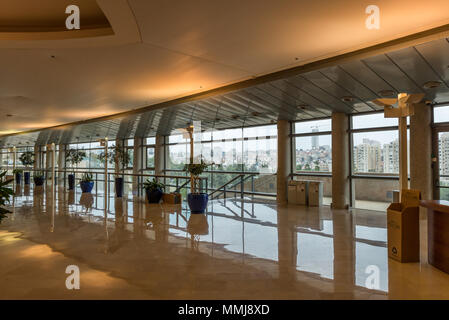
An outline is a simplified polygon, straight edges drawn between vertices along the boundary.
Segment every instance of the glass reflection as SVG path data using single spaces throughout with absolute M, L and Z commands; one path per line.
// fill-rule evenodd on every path
M 103 193 L 81 193 L 77 190 L 67 191 L 58 187 L 56 198 L 52 198 L 52 186 L 31 188 L 33 199 L 32 211 L 40 223 L 39 233 L 44 234 L 53 231 L 68 248 L 73 244 L 83 243 L 76 253 L 87 259 L 98 257 L 98 253 L 120 257 L 132 255 L 132 260 L 120 262 L 131 268 L 132 264 L 146 263 L 147 259 L 154 261 L 154 254 L 159 255 L 159 259 L 172 259 L 183 252 L 182 248 L 203 253 L 210 257 L 251 266 L 255 265 L 274 273 L 273 277 L 280 280 L 284 287 L 293 289 L 298 277 L 310 277 L 330 281 L 332 291 L 347 291 L 351 288 L 364 287 L 367 276 L 365 272 L 368 265 L 377 265 L 381 271 L 380 291 L 388 292 L 388 261 L 386 251 L 386 218 L 382 215 L 366 217 L 350 212 L 332 212 L 329 207 L 313 208 L 300 207 L 287 209 L 280 208 L 273 202 L 248 198 L 238 198 L 218 199 L 209 203 L 207 214 L 191 214 L 187 205 L 148 204 L 140 197 L 116 198 L 114 194 L 108 196 L 109 208 L 105 209 Z M 25 207 L 26 196 L 22 194 L 15 197 L 20 207 Z M 20 211 L 21 218 L 26 216 Z M 52 238 L 45 237 L 47 242 Z

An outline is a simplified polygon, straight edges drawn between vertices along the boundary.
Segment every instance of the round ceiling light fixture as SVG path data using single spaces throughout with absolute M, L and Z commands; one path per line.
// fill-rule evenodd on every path
M 378 92 L 378 94 L 382 97 L 391 97 L 396 95 L 396 92 L 393 90 L 392 90 L 386 89 L 388 90 L 383 90 Z
M 439 81 L 429 81 L 425 83 L 424 82 L 423 87 L 426 89 L 432 89 L 440 87 L 442 83 Z
M 352 102 L 354 101 L 354 97 L 350 96 L 343 96 L 342 98 L 341 96 L 341 101 L 346 102 Z

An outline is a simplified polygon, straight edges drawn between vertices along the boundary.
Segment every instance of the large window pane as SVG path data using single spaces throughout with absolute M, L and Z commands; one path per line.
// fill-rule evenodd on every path
M 295 139 L 296 151 L 296 171 L 305 171 L 309 172 L 313 171 L 318 172 L 330 172 L 332 167 L 331 135 L 313 135 L 315 136 L 297 137 Z
M 379 127 L 398 126 L 398 122 L 397 118 L 384 118 L 384 113 L 374 113 L 376 114 L 371 114 L 355 116 L 352 117 L 352 129 L 362 129 Z
M 360 173 L 368 173 L 399 174 L 399 149 L 398 132 L 395 130 L 389 130 L 387 131 L 367 132 L 353 133 L 353 171 L 355 174 Z
M 443 106 L 439 107 L 435 107 L 434 110 L 434 122 L 437 123 L 445 122 L 449 122 L 449 106 Z
M 213 161 L 217 167 L 218 170 L 229 171 L 242 171 L 242 141 L 227 141 L 223 142 L 213 142 Z
M 270 126 L 252 127 L 244 128 L 243 131 L 243 137 L 257 137 L 276 136 L 277 134 L 277 126 L 275 125 L 268 125 Z
M 298 134 L 306 133 L 323 132 L 327 132 L 331 131 L 331 119 L 326 119 L 322 120 L 318 120 L 308 121 L 296 122 L 295 125 L 295 133 Z
M 146 144 L 149 145 L 154 145 L 155 143 L 155 137 L 148 137 L 150 138 L 146 138 Z
M 147 147 L 147 156 L 146 167 L 149 168 L 154 168 L 154 161 L 155 149 L 151 147 Z
M 265 139 L 261 139 L 253 140 L 245 140 L 243 143 L 243 155 L 244 171 L 266 173 L 275 173 L 277 169 L 277 143 L 276 139 Z
M 169 152 L 167 153 L 169 154 L 168 158 L 167 165 L 169 169 L 183 169 L 185 164 L 189 162 L 190 152 L 190 145 L 188 144 L 177 144 L 173 145 L 168 145 Z

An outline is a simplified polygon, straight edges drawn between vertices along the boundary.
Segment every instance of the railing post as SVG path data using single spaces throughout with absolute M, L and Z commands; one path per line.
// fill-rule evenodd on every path
M 224 186 L 224 199 L 226 199 L 226 186 Z
M 240 180 L 240 185 L 241 191 L 240 189 L 241 193 L 241 199 L 243 199 L 244 195 L 244 191 L 243 187 L 244 189 L 243 175 L 241 175 Z

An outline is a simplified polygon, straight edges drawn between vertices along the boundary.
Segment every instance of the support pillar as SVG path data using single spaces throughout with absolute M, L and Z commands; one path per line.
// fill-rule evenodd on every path
M 41 168 L 41 159 L 40 146 L 34 146 L 34 157 L 35 161 L 34 165 L 34 169 L 36 169 L 36 170 Z
M 66 163 L 65 159 L 66 153 L 66 145 L 64 144 L 60 144 L 58 148 L 58 160 L 57 158 L 58 166 L 58 170 L 62 171 L 65 170 L 66 170 Z M 65 173 L 61 172 L 60 172 L 57 174 L 58 178 L 58 184 L 60 184 L 65 178 Z
M 163 175 L 164 173 L 165 146 L 164 145 L 164 136 L 157 135 L 155 141 L 155 157 L 154 161 L 155 169 L 155 174 L 158 175 Z
M 414 115 L 410 117 L 410 188 L 420 190 L 423 200 L 432 200 L 432 163 L 431 159 L 432 153 L 432 140 L 431 117 L 431 107 L 424 104 L 416 104 L 414 107 Z
M 287 191 L 288 180 L 291 172 L 291 151 L 290 122 L 287 120 L 278 120 L 277 125 L 278 136 L 277 155 L 277 202 L 280 204 L 287 204 L 288 200 Z
M 141 174 L 143 169 L 144 169 L 144 159 L 143 138 L 137 137 L 135 139 L 134 137 L 133 152 L 133 174 Z M 140 195 L 142 191 L 139 185 L 139 180 L 142 180 L 141 177 L 133 176 L 133 195 Z
M 423 104 L 414 104 L 414 115 L 410 117 L 410 188 L 420 190 L 422 199 L 425 200 L 433 200 L 433 187 L 432 183 L 433 179 L 432 158 L 432 141 L 431 114 L 432 110 L 430 106 Z M 427 209 L 420 206 L 420 220 L 427 221 Z M 427 223 L 420 223 L 420 234 L 427 234 Z M 421 262 L 427 262 L 428 257 L 427 252 L 421 252 Z M 427 237 L 421 237 L 421 242 L 427 248 Z
M 349 121 L 347 115 L 344 113 L 333 113 L 332 116 L 332 208 L 337 209 L 348 209 L 349 207 L 350 192 L 349 173 L 349 131 Z

